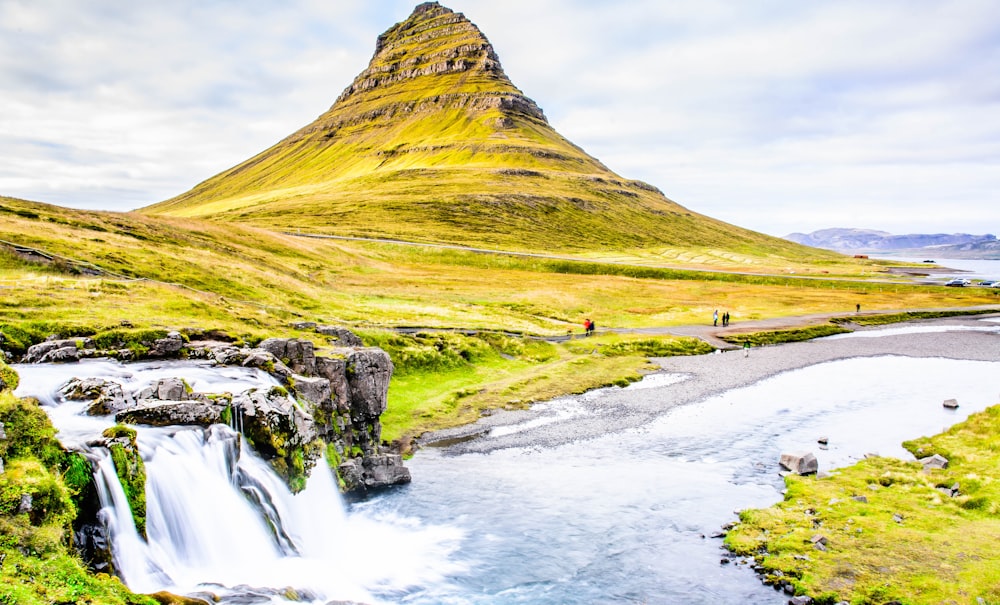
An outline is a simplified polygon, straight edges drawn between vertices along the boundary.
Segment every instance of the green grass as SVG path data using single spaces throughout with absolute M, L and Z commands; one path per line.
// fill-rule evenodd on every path
M 947 603 L 1000 602 L 1000 552 L 994 547 L 1000 536 L 1000 452 L 996 437 L 1000 432 L 1000 406 L 994 406 L 939 435 L 904 443 L 908 450 L 921 457 L 937 451 L 950 454 L 949 469 L 924 472 L 919 463 L 879 457 L 867 458 L 826 478 L 789 476 L 784 501 L 769 509 L 742 511 L 739 524 L 726 535 L 726 546 L 738 554 L 754 558 L 768 581 L 791 581 L 799 594 L 807 594 L 831 603 L 843 599 L 857 605 L 884 603 L 893 600 L 912 605 Z M 815 550 L 810 538 L 818 534 L 828 537 L 827 552 Z M 958 496 L 943 494 L 939 488 L 959 485 Z M 866 502 L 856 501 L 853 496 L 865 496 Z
M 740 345 L 749 342 L 751 346 L 760 346 L 804 341 L 836 334 L 852 332 L 851 330 L 835 325 L 826 324 L 794 329 L 755 332 L 743 334 L 722 335 L 718 338 L 730 343 Z
M 854 316 L 854 317 L 834 317 L 829 321 L 842 325 L 851 323 L 864 326 L 880 325 L 925 319 L 997 313 L 995 309 L 970 309 L 968 310 L 933 311 L 911 311 L 898 313 Z
M 94 605 L 155 605 L 156 601 L 148 597 L 133 594 L 116 579 L 103 574 L 92 575 L 68 547 L 76 511 L 73 497 L 77 489 L 85 483 L 84 475 L 90 466 L 79 457 L 67 454 L 55 440 L 55 431 L 48 418 L 35 401 L 15 398 L 9 390 L 0 390 L 0 418 L 8 438 L 0 441 L 0 457 L 4 459 L 5 472 L 0 475 L 0 605 L 50 605 L 54 603 L 86 603 Z M 31 495 L 31 511 L 21 511 L 22 495 Z
M 406 335 L 384 332 L 362 332 L 365 339 L 389 351 L 397 369 L 390 386 L 388 408 L 381 418 L 384 439 L 396 442 L 407 452 L 413 439 L 424 432 L 452 427 L 475 421 L 485 410 L 522 408 L 531 403 L 570 393 L 578 393 L 598 387 L 629 384 L 651 368 L 646 358 L 653 356 L 698 354 L 713 350 L 708 345 L 691 338 L 641 338 L 610 334 L 555 343 L 488 332 L 471 334 L 429 333 Z

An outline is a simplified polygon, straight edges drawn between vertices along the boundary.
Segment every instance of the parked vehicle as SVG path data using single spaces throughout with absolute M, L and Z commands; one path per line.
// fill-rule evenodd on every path
M 993 280 L 983 280 L 978 283 L 979 286 L 986 287 L 1000 287 L 1000 282 Z
M 959 287 L 963 287 L 968 286 L 972 283 L 967 279 L 958 278 L 948 281 L 944 286 Z

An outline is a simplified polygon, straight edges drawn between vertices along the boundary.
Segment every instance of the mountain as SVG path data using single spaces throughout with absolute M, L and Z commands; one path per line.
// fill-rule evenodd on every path
M 489 40 L 463 15 L 433 2 L 418 5 L 409 18 L 379 35 L 371 62 L 342 93 L 329 110 L 308 125 L 250 159 L 203 182 L 181 196 L 144 208 L 143 213 L 249 223 L 263 227 L 306 232 L 539 251 L 577 251 L 685 248 L 804 259 L 831 258 L 779 239 L 742 229 L 696 213 L 666 198 L 656 187 L 619 176 L 558 133 L 549 124 L 542 110 L 509 81 Z
M 875 230 L 847 228 L 830 228 L 807 233 L 794 233 L 784 236 L 788 240 L 809 246 L 841 252 L 880 252 L 933 254 L 945 258 L 1000 258 L 1000 241 L 992 234 L 979 235 L 961 234 L 917 234 L 897 235 Z

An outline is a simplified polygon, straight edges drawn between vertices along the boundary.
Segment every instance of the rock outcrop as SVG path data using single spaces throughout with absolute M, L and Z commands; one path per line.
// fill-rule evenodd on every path
M 74 362 L 83 357 L 96 356 L 97 352 L 89 339 L 51 339 L 29 347 L 21 362 L 28 363 Z
M 386 410 L 388 388 L 394 365 L 382 349 L 359 346 L 342 346 L 331 349 L 329 356 L 316 356 L 313 342 L 304 339 L 268 338 L 253 348 L 222 342 L 205 342 L 190 346 L 177 331 L 152 341 L 148 353 L 156 357 L 188 357 L 222 364 L 258 368 L 270 374 L 281 384 L 268 390 L 253 389 L 240 393 L 195 393 L 181 377 L 163 378 L 136 393 L 127 393 L 117 381 L 91 378 L 74 378 L 61 387 L 60 394 L 67 399 L 92 402 L 88 412 L 94 415 L 113 415 L 118 423 L 158 426 L 228 424 L 241 432 L 249 443 L 286 479 L 294 491 L 304 487 L 306 477 L 325 452 L 329 452 L 343 491 L 354 496 L 411 480 L 400 456 L 382 448 L 380 415 Z M 70 349 L 78 352 L 91 343 L 81 340 L 52 340 L 29 348 L 30 358 L 36 361 L 53 360 L 53 353 Z M 357 336 L 344 328 L 322 327 L 338 343 L 361 343 Z
M 74 378 L 60 388 L 59 392 L 61 396 L 68 400 L 79 401 L 92 401 L 91 405 L 88 409 L 88 413 L 92 415 L 105 415 L 114 414 L 134 406 L 135 402 L 133 397 L 124 391 L 119 383 L 99 378 Z

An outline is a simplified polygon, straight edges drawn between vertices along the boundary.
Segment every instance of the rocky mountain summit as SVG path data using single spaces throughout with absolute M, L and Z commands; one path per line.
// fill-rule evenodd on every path
M 497 51 L 475 24 L 463 15 L 432 1 L 418 5 L 409 17 L 378 36 L 370 63 L 317 119 L 256 156 L 201 183 L 184 194 L 140 210 L 145 213 L 241 222 L 298 233 L 380 238 L 530 251 L 634 249 L 696 246 L 707 250 L 758 249 L 767 254 L 795 257 L 819 254 L 779 239 L 746 230 L 697 214 L 669 199 L 655 186 L 621 177 L 554 130 L 540 107 L 513 84 L 503 69 Z

